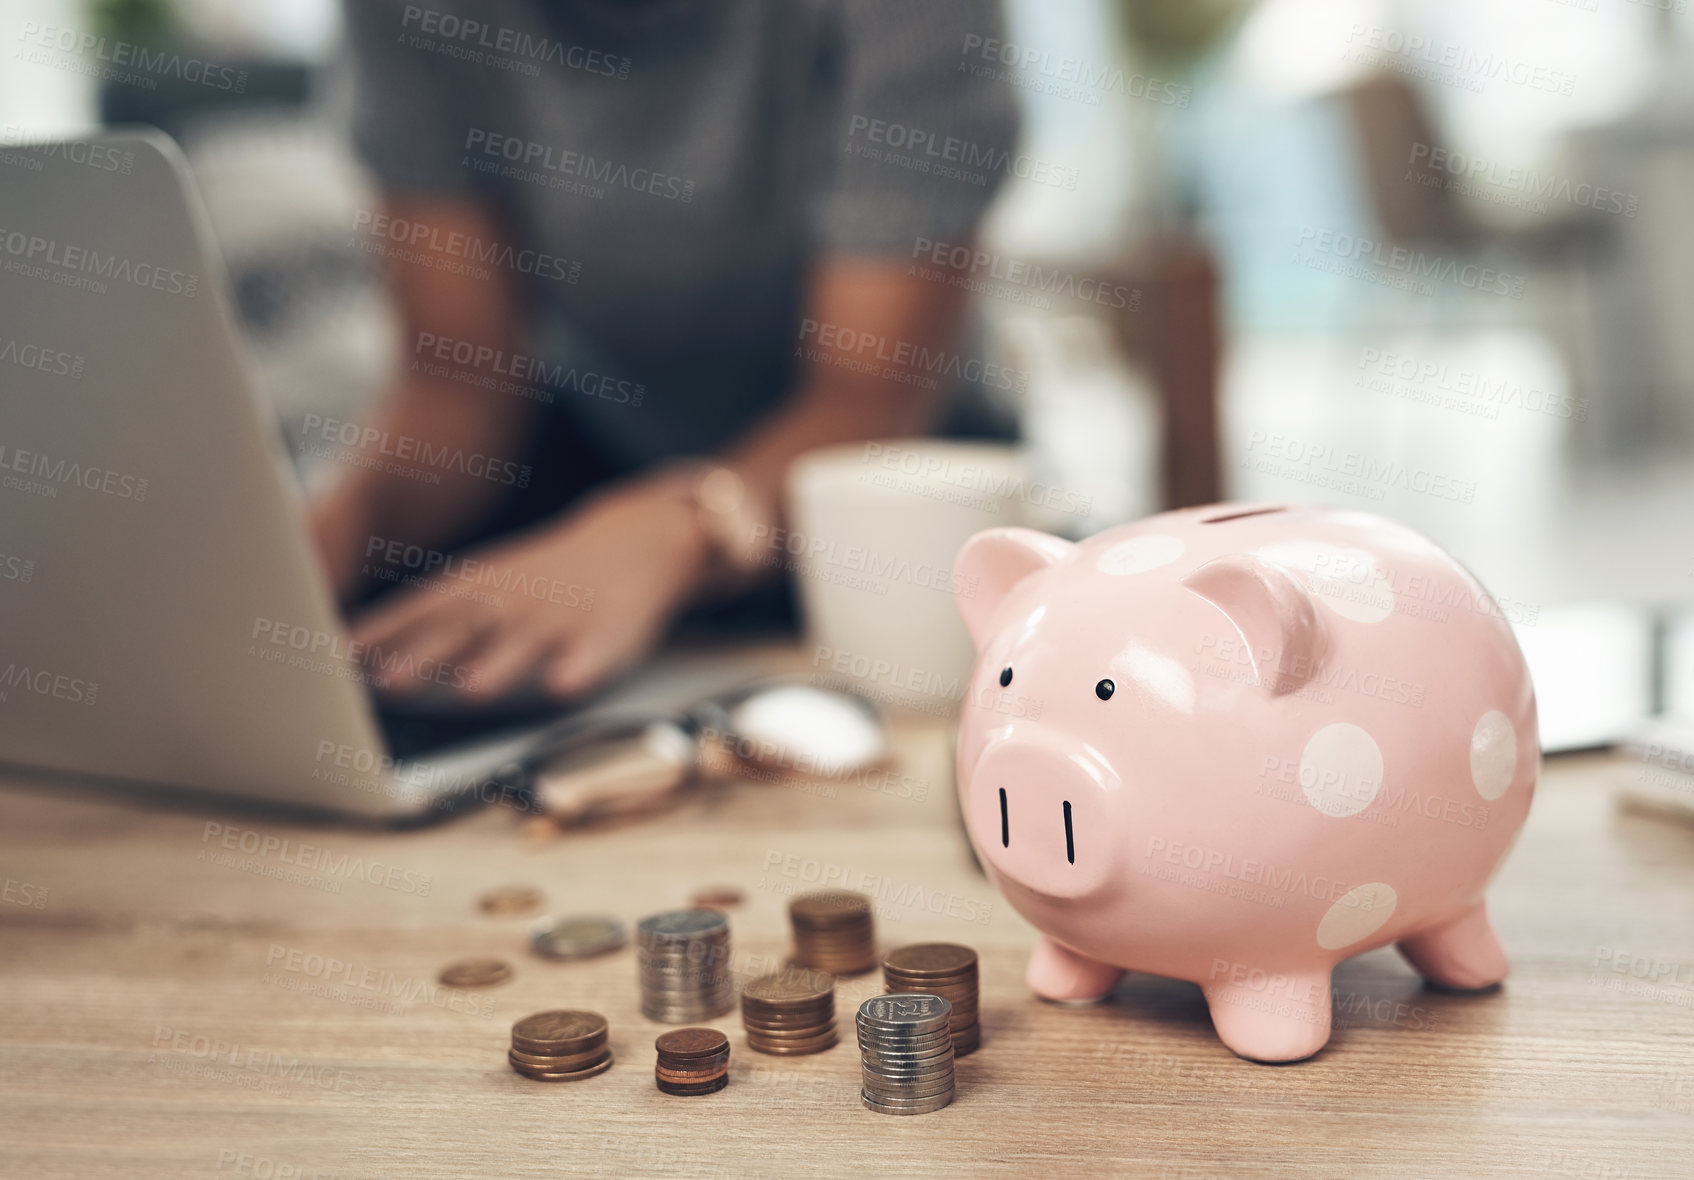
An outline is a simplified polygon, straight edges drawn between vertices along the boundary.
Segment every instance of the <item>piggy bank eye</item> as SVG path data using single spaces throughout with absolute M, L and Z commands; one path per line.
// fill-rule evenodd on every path
M 1108 679 L 1102 679 L 1095 685 L 1095 694 L 1102 700 L 1109 700 L 1115 692 L 1115 686 L 1112 680 Z
M 1001 687 L 1007 687 L 1012 682 L 1013 672 L 1011 666 L 1004 667 L 999 675 L 999 683 Z

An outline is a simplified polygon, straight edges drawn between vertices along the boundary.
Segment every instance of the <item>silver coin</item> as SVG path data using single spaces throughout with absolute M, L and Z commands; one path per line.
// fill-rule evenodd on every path
M 855 1017 L 856 1026 L 879 1039 L 892 1040 L 901 1040 L 919 1036 L 923 1036 L 950 1028 L 950 1021 L 944 1017 L 919 1023 L 890 1027 L 870 1022 L 861 1017 Z
M 866 1077 L 876 1076 L 890 1080 L 908 1079 L 917 1076 L 929 1076 L 950 1075 L 955 1071 L 952 1060 L 944 1060 L 940 1062 L 904 1065 L 876 1064 L 868 1062 L 862 1063 L 862 1071 Z
M 710 935 L 727 936 L 729 919 L 721 911 L 706 909 L 686 909 L 659 913 L 642 919 L 638 925 L 638 935 L 643 944 L 663 943 L 681 939 L 694 939 Z
M 919 1085 L 894 1087 L 873 1085 L 867 1082 L 862 1085 L 861 1093 L 870 1095 L 881 1102 L 892 1104 L 930 1099 L 953 1093 L 955 1088 L 950 1079 L 937 1082 L 930 1082 Z
M 904 1107 L 924 1105 L 938 1101 L 950 1100 L 955 1092 L 953 1088 L 948 1086 L 929 1093 L 913 1094 L 909 1095 L 884 1093 L 868 1088 L 862 1088 L 861 1096 L 867 1096 L 881 1104 L 894 1107 Z
M 861 1061 L 866 1068 L 874 1068 L 879 1070 L 920 1068 L 940 1066 L 944 1064 L 951 1065 L 955 1055 L 951 1050 L 922 1056 L 894 1056 L 861 1052 Z
M 730 1010 L 730 1004 L 678 1004 L 674 1006 L 641 1004 L 640 1013 L 651 1021 L 658 1021 L 662 1024 L 694 1024 L 700 1021 L 713 1021 Z
M 872 1096 L 861 1092 L 861 1100 L 867 1108 L 877 1113 L 892 1115 L 913 1115 L 929 1113 L 942 1109 L 951 1103 L 953 1095 L 949 1094 L 925 1100 L 920 1103 L 910 1105 L 885 1103 Z
M 934 1062 L 954 1054 L 953 1046 L 950 1040 L 939 1045 L 916 1050 L 897 1050 L 880 1047 L 860 1045 L 861 1056 L 868 1061 L 886 1061 L 894 1063 L 917 1063 Z
M 859 1047 L 863 1053 L 885 1055 L 897 1057 L 925 1057 L 944 1051 L 953 1044 L 953 1038 L 945 1035 L 936 1041 L 894 1046 L 859 1040 Z
M 954 1054 L 951 1044 L 920 1052 L 897 1052 L 861 1047 L 862 1058 L 867 1061 L 886 1062 L 893 1064 L 910 1063 L 914 1064 L 939 1062 Z
M 945 1025 L 935 1029 L 907 1036 L 893 1036 L 868 1029 L 862 1025 L 856 1025 L 856 1030 L 860 1043 L 893 1048 L 905 1048 L 913 1046 L 940 1043 L 951 1035 L 951 1030 Z
M 898 1030 L 914 1026 L 925 1026 L 947 1019 L 951 1011 L 951 1003 L 943 997 L 928 993 L 892 993 L 867 999 L 859 1007 L 857 1017 L 859 1021 L 880 1028 Z
M 894 1059 L 866 1056 L 861 1058 L 863 1068 L 880 1072 L 894 1072 L 953 1067 L 954 1061 L 952 1054 L 924 1058 Z
M 859 1035 L 859 1044 L 879 1050 L 911 1051 L 945 1044 L 952 1034 L 952 1029 L 946 1028 L 933 1029 L 930 1033 L 921 1033 L 916 1036 L 878 1036 L 860 1026 L 855 1030 Z
M 865 1079 L 875 1078 L 892 1083 L 899 1083 L 921 1078 L 949 1077 L 954 1075 L 954 1067 L 951 1061 L 935 1065 L 889 1066 L 876 1066 L 866 1063 L 860 1068 Z
M 896 1077 L 865 1071 L 858 1082 L 868 1090 L 880 1090 L 886 1094 L 915 1094 L 934 1085 L 954 1085 L 954 1073 L 950 1070 L 930 1070 L 924 1073 L 902 1073 Z
M 919 1024 L 915 1023 L 902 1026 L 888 1027 L 869 1022 L 861 1017 L 855 1017 L 855 1026 L 864 1034 L 878 1040 L 897 1042 L 934 1035 L 939 1032 L 949 1031 L 951 1024 L 945 1017 Z
M 534 952 L 545 957 L 560 959 L 582 959 L 596 956 L 620 949 L 627 943 L 627 931 L 623 923 L 614 917 L 595 915 L 541 918 L 531 929 L 531 945 Z
M 639 922 L 637 964 L 643 1016 L 667 1024 L 695 1023 L 728 1014 L 735 1005 L 734 977 L 729 972 L 730 945 L 728 920 L 720 911 L 692 908 L 651 915 Z

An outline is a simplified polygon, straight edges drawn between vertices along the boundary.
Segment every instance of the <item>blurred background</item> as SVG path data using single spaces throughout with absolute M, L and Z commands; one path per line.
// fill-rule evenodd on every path
M 1026 155 L 1074 171 L 1075 184 L 1005 183 L 987 222 L 975 310 L 988 351 L 1029 379 L 1002 407 L 1016 417 L 1037 474 L 1088 496 L 1092 510 L 1034 522 L 1077 535 L 1166 508 L 1223 498 L 1357 507 L 1396 517 L 1446 545 L 1494 591 L 1533 663 L 1549 749 L 1609 744 L 1653 713 L 1694 714 L 1694 220 L 1694 23 L 1685 0 L 1009 0 L 1007 43 L 964 48 L 960 67 L 988 71 L 1018 92 Z M 0 0 L 0 130 L 11 140 L 75 131 L 97 122 L 157 124 L 186 147 L 224 253 L 256 380 L 282 420 L 355 416 L 391 375 L 398 327 L 374 260 L 352 230 L 375 191 L 340 134 L 342 13 L 336 0 Z M 60 24 L 135 43 L 180 46 L 245 72 L 239 93 L 166 78 L 104 78 L 79 54 L 26 53 L 22 28 Z M 1015 259 L 1079 279 L 1045 290 L 1006 265 Z

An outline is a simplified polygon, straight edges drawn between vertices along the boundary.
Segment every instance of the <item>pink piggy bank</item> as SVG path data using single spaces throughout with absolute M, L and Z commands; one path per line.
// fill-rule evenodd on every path
M 1026 976 L 1036 994 L 1059 1002 L 1102 999 L 1127 969 L 1188 980 L 1202 987 L 1217 1034 L 1238 1055 L 1267 1063 L 1300 1060 L 1322 1049 L 1331 1034 L 1331 971 L 1340 960 L 1391 943 L 1430 983 L 1467 990 L 1503 980 L 1509 965 L 1485 912 L 1484 890 L 1527 816 L 1539 765 L 1535 699 L 1524 661 L 1501 609 L 1465 569 L 1425 537 L 1365 512 L 1224 504 L 1163 514 L 1074 543 L 1018 527 L 989 530 L 968 540 L 955 567 L 977 590 L 959 602 L 979 655 L 958 737 L 959 792 L 970 838 L 1008 901 L 1043 933 Z

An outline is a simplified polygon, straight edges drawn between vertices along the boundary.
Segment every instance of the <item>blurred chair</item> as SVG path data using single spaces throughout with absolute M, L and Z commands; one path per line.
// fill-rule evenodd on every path
M 1127 360 L 1145 367 L 1154 382 L 1162 415 L 1160 451 L 1163 508 L 1171 509 L 1215 502 L 1222 496 L 1219 397 L 1222 339 L 1220 270 L 1211 247 L 1200 235 L 1185 231 L 1161 234 L 1125 257 L 1089 271 L 1088 277 L 1104 285 L 1117 285 L 1141 292 L 1139 300 L 1131 307 L 1107 312 L 1115 340 Z M 1100 315 L 1100 306 L 1075 298 L 1073 308 Z
M 1573 392 L 1590 405 L 1588 420 L 1570 439 L 1573 455 L 1594 464 L 1634 459 L 1673 438 L 1694 432 L 1689 394 L 1694 378 L 1694 350 L 1688 347 L 1687 323 L 1694 310 L 1694 291 L 1684 278 L 1694 246 L 1682 209 L 1686 178 L 1694 174 L 1694 125 L 1653 111 L 1568 135 L 1562 162 L 1541 168 L 1521 195 L 1549 205 L 1525 222 L 1485 218 L 1484 204 L 1454 189 L 1455 175 L 1433 162 L 1437 152 L 1448 150 L 1417 89 L 1396 74 L 1367 77 L 1343 96 L 1374 217 L 1389 242 L 1459 257 L 1486 252 L 1502 260 L 1502 269 L 1539 274 L 1547 297 L 1524 305 L 1562 352 Z M 1657 191 L 1664 212 L 1642 197 L 1641 212 L 1592 207 L 1556 194 L 1577 192 L 1584 183 L 1634 198 Z M 1546 185 L 1553 195 L 1535 196 Z M 1663 183 L 1672 174 L 1682 183 Z

